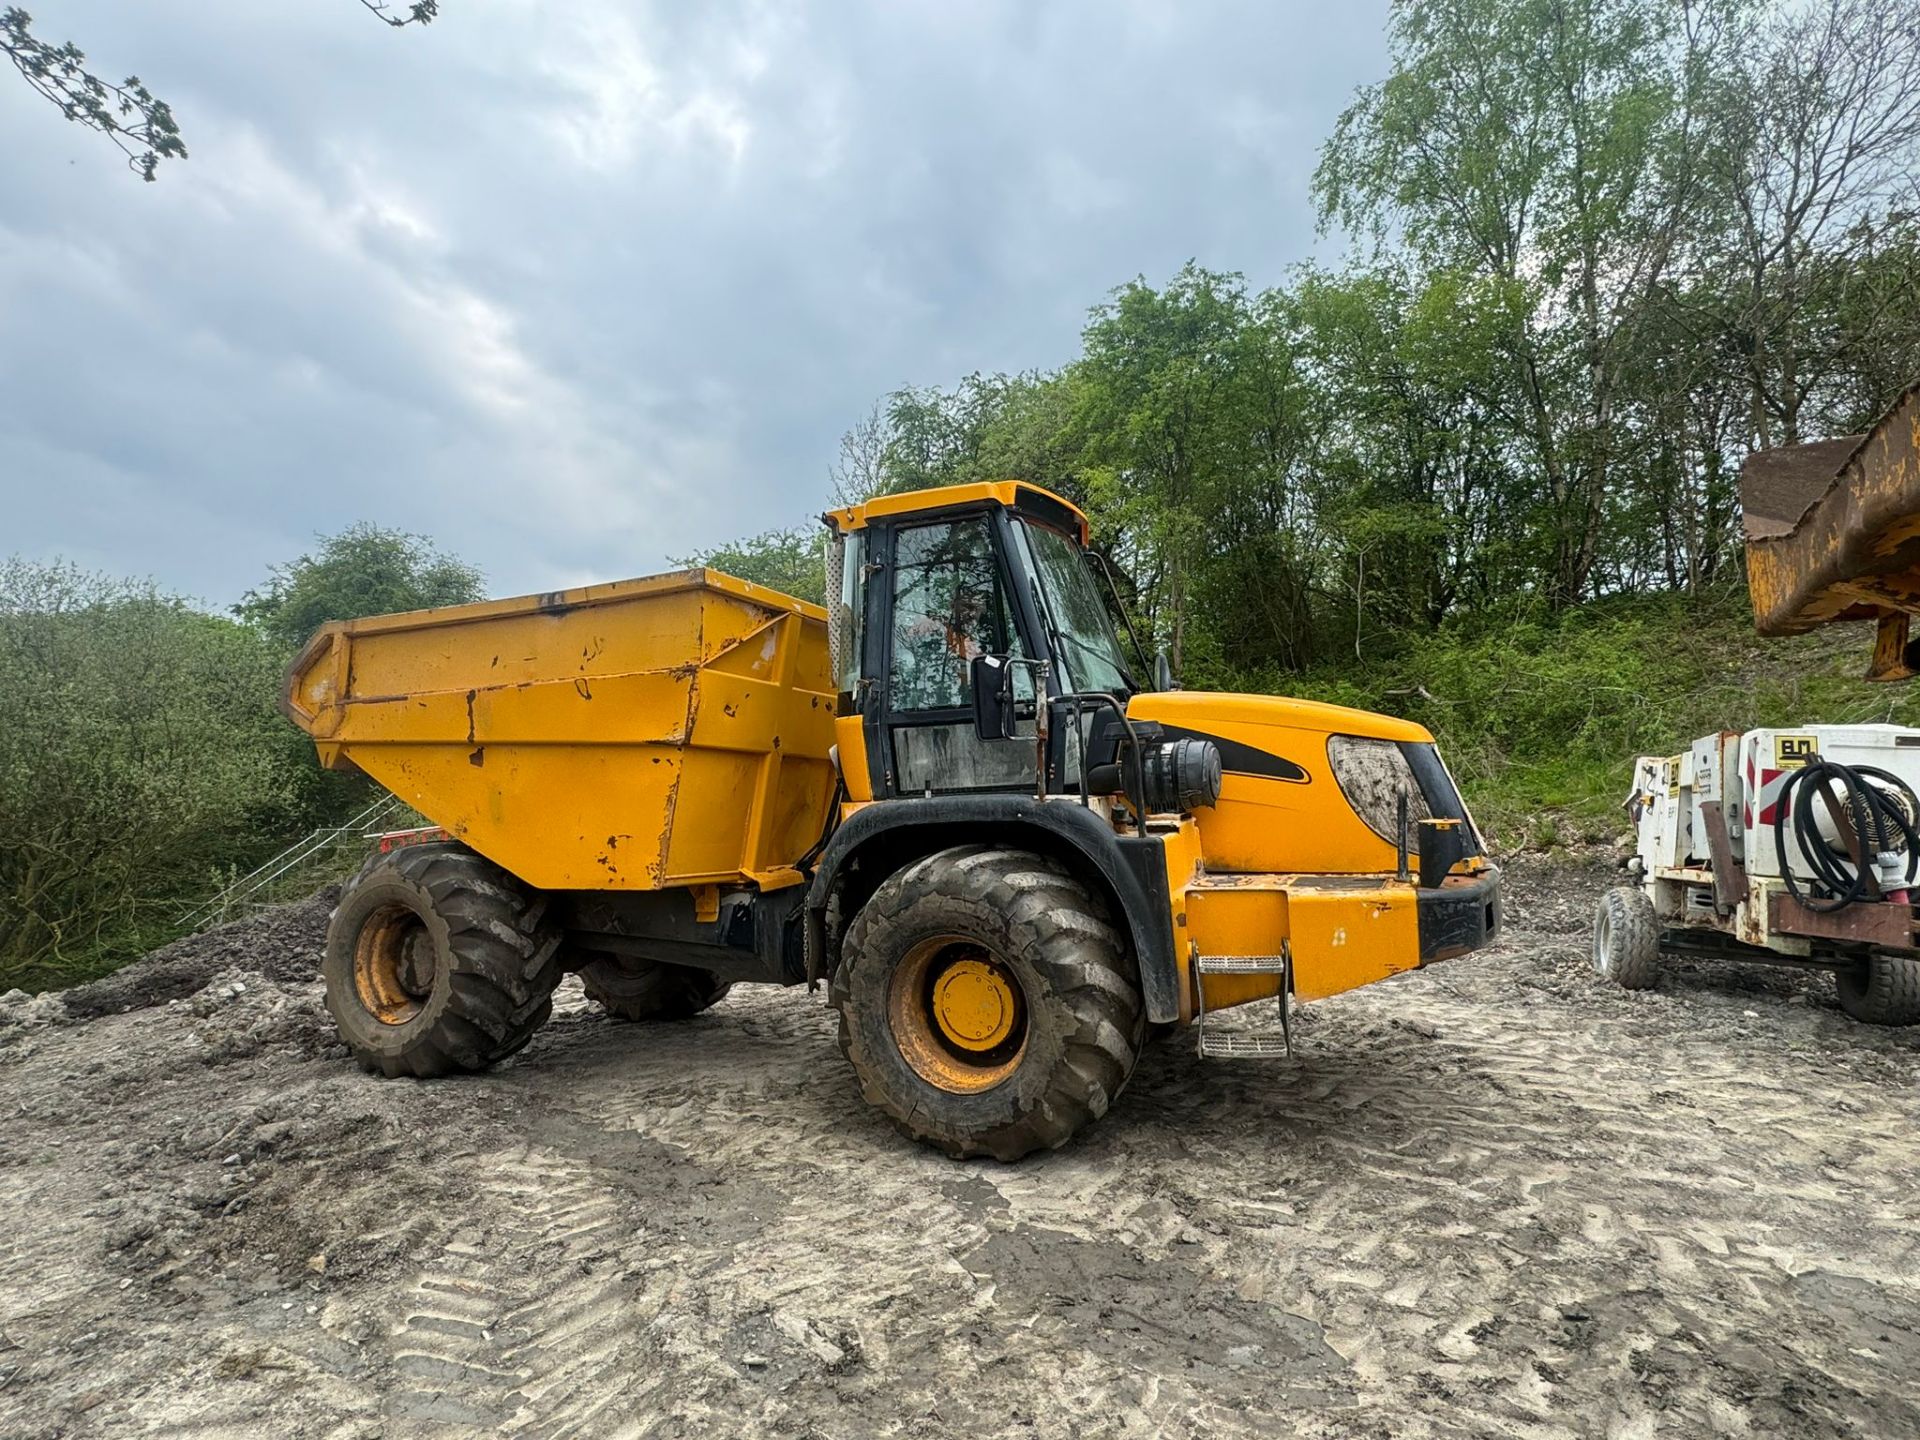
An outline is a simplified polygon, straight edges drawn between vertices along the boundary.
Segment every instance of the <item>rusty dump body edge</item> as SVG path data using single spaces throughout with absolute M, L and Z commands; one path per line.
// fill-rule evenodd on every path
M 1867 434 L 1759 452 L 1744 464 L 1741 483 L 1752 607 L 1759 632 L 1770 635 L 1798 634 L 1829 622 L 1899 616 L 1903 644 L 1905 617 L 1920 612 L 1920 384 L 1908 389 Z M 1876 673 L 1888 668 L 1876 659 Z
M 692 570 L 539 595 L 329 624 L 315 635 L 288 670 L 282 709 L 314 739 L 325 764 L 360 769 L 432 820 L 531 885 L 553 890 L 656 890 L 685 885 L 752 882 L 768 890 L 800 882 L 793 865 L 821 835 L 833 796 L 833 695 L 824 613 L 819 607 L 712 570 Z

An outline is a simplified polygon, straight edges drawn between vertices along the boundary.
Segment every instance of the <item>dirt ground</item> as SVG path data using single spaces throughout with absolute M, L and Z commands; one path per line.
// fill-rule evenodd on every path
M 1117 1108 L 1074 1147 L 1013 1166 L 951 1162 L 902 1140 L 860 1101 L 819 995 L 742 988 L 694 1023 L 644 1028 L 602 1019 L 570 985 L 554 1021 L 519 1058 L 488 1075 L 426 1084 L 363 1076 L 333 1040 L 314 977 L 330 896 L 197 938 L 87 989 L 0 1004 L 0 1434 L 334 1436 L 458 1434 L 880 1436 L 1912 1436 L 1920 1434 L 1920 1034 L 1867 1030 L 1838 1013 L 1826 978 L 1690 964 L 1645 995 L 1599 987 L 1585 967 L 1586 928 L 1602 867 L 1510 867 L 1509 932 L 1497 949 L 1303 1009 L 1291 1061 L 1202 1063 L 1180 1042 L 1151 1048 Z

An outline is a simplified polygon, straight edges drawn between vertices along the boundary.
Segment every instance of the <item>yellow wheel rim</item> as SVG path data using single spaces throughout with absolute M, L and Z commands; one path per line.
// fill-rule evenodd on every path
M 902 1056 L 921 1079 L 952 1094 L 978 1093 L 1002 1083 L 1017 1069 L 1024 1054 L 1027 1032 L 1027 1006 L 1017 975 L 973 939 L 956 935 L 937 936 L 913 947 L 895 969 L 888 988 L 888 1027 Z
M 365 1010 L 384 1025 L 404 1025 L 422 1011 L 432 988 L 433 969 L 429 955 L 424 964 L 420 947 L 429 943 L 421 919 L 404 906 L 389 904 L 365 919 L 355 943 L 353 974 L 356 995 Z

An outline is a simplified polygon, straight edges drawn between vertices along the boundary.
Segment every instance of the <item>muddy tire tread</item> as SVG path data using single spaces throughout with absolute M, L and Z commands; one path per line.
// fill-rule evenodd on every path
M 1594 940 L 1594 962 L 1597 973 L 1628 990 L 1652 989 L 1660 975 L 1660 924 L 1651 902 L 1642 889 L 1632 886 L 1618 886 L 1608 890 L 1601 899 Z M 1602 925 L 1607 933 L 1609 957 L 1603 968 L 1600 955 Z
M 579 973 L 586 996 L 617 1020 L 641 1023 L 667 1023 L 691 1018 L 716 1004 L 731 990 L 731 983 L 722 981 L 709 972 L 669 963 L 605 957 L 582 966 Z M 615 986 L 601 966 L 611 963 L 618 966 L 619 985 Z
M 560 935 L 546 922 L 546 897 L 528 892 L 497 866 L 462 846 L 422 845 L 371 857 L 356 877 L 354 885 L 389 869 L 424 891 L 448 930 L 448 1003 L 430 1030 L 399 1049 L 373 1049 L 357 1044 L 343 1024 L 342 1037 L 365 1069 L 390 1077 L 430 1078 L 455 1072 L 483 1070 L 520 1051 L 551 1014 L 552 995 L 560 976 Z
M 1037 854 L 978 844 L 956 847 L 921 858 L 885 880 L 847 928 L 841 972 L 835 978 L 840 1047 L 858 1076 L 863 1095 L 904 1133 L 960 1159 L 980 1154 L 1011 1161 L 1036 1150 L 1057 1148 L 1110 1108 L 1132 1074 L 1145 1037 L 1144 1005 L 1124 940 L 1095 898 L 1056 862 Z M 1060 1058 L 1041 1097 L 1014 1122 L 983 1134 L 957 1136 L 937 1130 L 922 1106 L 904 1101 L 880 1081 L 884 1072 L 865 1051 L 846 1002 L 846 977 L 863 955 L 896 952 L 894 934 L 911 908 L 924 901 L 946 903 L 961 911 L 977 907 L 1008 917 L 1017 933 L 1030 937 L 1024 955 L 1073 1017 Z

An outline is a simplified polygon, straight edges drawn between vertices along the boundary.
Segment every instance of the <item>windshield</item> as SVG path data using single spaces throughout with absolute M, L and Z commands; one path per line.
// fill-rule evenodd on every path
M 1061 533 L 1024 520 L 1015 526 L 1032 575 L 1036 579 L 1049 622 L 1058 637 L 1063 687 L 1068 690 L 1109 692 L 1133 689 L 1113 626 L 1099 589 L 1078 546 Z

